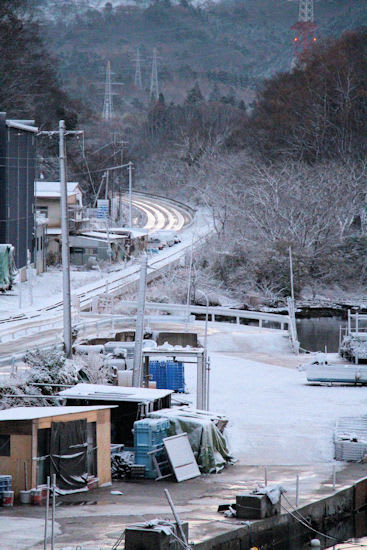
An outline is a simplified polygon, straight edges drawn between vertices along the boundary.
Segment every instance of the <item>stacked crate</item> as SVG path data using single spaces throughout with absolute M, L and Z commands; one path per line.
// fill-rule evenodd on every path
M 185 393 L 184 368 L 183 362 L 167 361 L 151 361 L 149 364 L 149 370 L 152 380 L 156 382 L 157 389 L 169 389 L 181 393 Z
M 149 366 L 149 370 L 152 380 L 156 382 L 156 389 L 166 389 L 166 363 L 161 361 L 150 361 Z
M 166 389 L 170 389 L 180 393 L 185 393 L 184 367 L 183 362 L 167 361 L 166 368 L 166 382 L 167 384 Z
M 11 491 L 12 489 L 12 476 L 10 475 L 0 475 L 0 502 L 2 502 L 3 497 L 3 493 L 6 491 Z
M 152 479 L 158 476 L 152 458 L 148 453 L 157 449 L 163 446 L 163 439 L 168 436 L 169 421 L 165 419 L 147 419 L 134 422 L 134 437 L 135 459 L 135 464 L 145 466 L 145 476 Z M 158 462 L 160 457 L 158 456 Z

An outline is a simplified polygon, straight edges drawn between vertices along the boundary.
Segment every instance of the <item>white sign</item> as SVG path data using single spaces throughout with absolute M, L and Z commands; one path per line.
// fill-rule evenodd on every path
M 188 439 L 187 433 L 186 432 L 162 439 L 171 466 L 173 470 L 177 481 L 179 482 L 200 476 L 200 472 L 194 455 Z
M 109 200 L 107 199 L 98 199 L 97 202 L 97 218 L 100 219 L 107 218 L 109 215 Z

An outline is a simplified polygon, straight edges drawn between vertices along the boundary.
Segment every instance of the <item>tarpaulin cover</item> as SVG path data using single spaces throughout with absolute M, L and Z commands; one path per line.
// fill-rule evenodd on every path
M 208 418 L 203 417 L 200 413 L 189 409 L 186 411 L 178 410 L 172 409 L 164 409 L 149 413 L 149 417 L 160 418 L 167 418 L 170 422 L 170 427 L 168 431 L 169 436 L 186 432 L 192 449 L 201 473 L 217 473 L 223 469 L 226 464 L 233 463 L 235 459 L 231 456 L 226 439 L 213 422 Z
M 14 247 L 9 244 L 0 244 L 0 290 L 6 290 L 11 288 L 14 281 L 16 271 L 14 261 Z
M 57 477 L 57 486 L 61 489 L 81 489 L 87 485 L 87 422 L 85 419 L 66 422 L 53 422 L 51 426 L 50 458 L 51 466 L 51 473 L 56 473 Z

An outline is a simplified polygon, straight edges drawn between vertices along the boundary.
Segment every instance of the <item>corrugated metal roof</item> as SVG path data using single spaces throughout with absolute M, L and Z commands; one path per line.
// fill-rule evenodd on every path
M 168 396 L 172 394 L 172 390 L 129 387 L 106 385 L 84 384 L 77 384 L 71 388 L 61 391 L 59 395 L 68 399 L 82 399 L 106 401 L 135 402 L 153 402 L 157 400 Z

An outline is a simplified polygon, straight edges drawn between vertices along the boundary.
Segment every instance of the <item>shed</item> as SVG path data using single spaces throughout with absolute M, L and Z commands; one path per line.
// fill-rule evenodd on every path
M 110 444 L 110 406 L 93 406 L 77 407 L 16 407 L 0 411 L 0 474 L 12 475 L 13 487 L 16 495 L 25 488 L 25 469 L 28 474 L 28 489 L 45 484 L 48 476 L 55 473 L 58 488 L 65 491 L 84 489 L 87 485 L 88 477 L 94 476 L 100 485 L 111 481 Z
M 145 417 L 151 412 L 171 407 L 171 400 L 172 390 L 160 389 L 153 389 L 132 387 L 105 385 L 83 384 L 78 384 L 70 388 L 62 391 L 58 394 L 66 399 L 66 405 L 90 405 L 94 404 L 103 405 L 118 405 L 111 412 L 111 442 L 133 446 L 133 437 L 132 430 L 135 421 Z

